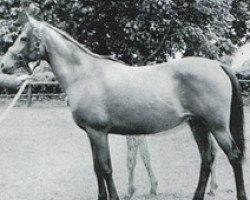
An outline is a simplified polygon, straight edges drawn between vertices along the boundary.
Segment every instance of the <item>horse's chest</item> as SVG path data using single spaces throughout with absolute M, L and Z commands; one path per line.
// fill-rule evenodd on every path
M 91 99 L 85 98 L 87 99 L 79 99 L 75 101 L 73 100 L 70 104 L 71 109 L 74 120 L 80 127 L 84 128 L 87 126 L 95 127 L 99 128 L 108 126 L 109 117 L 108 116 L 105 107 L 104 107 L 102 102 L 95 99 L 89 100 Z

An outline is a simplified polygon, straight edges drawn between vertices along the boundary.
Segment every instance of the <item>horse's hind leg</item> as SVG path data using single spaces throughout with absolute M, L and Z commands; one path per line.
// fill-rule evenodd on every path
M 158 183 L 153 172 L 150 162 L 150 157 L 149 153 L 145 136 L 140 136 L 139 138 L 138 136 L 139 151 L 142 159 L 145 166 L 150 179 L 151 187 L 150 194 L 152 194 L 156 195 L 156 191 L 157 189 Z
M 201 157 L 202 161 L 201 164 L 199 181 L 198 184 L 193 200 L 200 200 L 204 199 L 204 196 L 207 183 L 209 176 L 211 172 L 211 168 L 215 157 L 216 150 L 213 143 L 210 133 L 208 129 L 202 122 L 197 119 L 192 118 L 189 122 L 192 131 L 195 139 L 197 143 Z
M 237 147 L 234 141 L 231 137 L 230 135 L 230 131 L 225 129 L 223 126 L 222 128 L 218 128 L 212 131 L 213 134 L 217 141 L 219 145 L 223 150 L 227 156 L 232 167 L 234 172 L 236 184 L 237 194 L 237 199 L 240 200 L 247 200 L 244 184 L 243 176 L 242 163 L 242 154 L 238 148 Z
M 138 143 L 137 136 L 128 136 L 126 137 L 127 143 L 127 159 L 128 177 L 128 189 L 126 197 L 126 199 L 131 199 L 135 191 L 134 180 L 134 171 L 136 164 L 137 155 L 138 149 Z
M 99 189 L 99 200 L 106 200 L 105 191 L 104 193 L 103 184 L 103 179 L 105 180 L 109 194 L 109 199 L 112 200 L 119 200 L 119 199 L 113 179 L 112 174 L 112 169 L 111 160 L 108 141 L 108 135 L 107 133 L 90 128 L 87 128 L 86 131 L 90 140 L 90 141 L 92 148 L 93 157 L 94 161 L 95 171 L 97 178 Z

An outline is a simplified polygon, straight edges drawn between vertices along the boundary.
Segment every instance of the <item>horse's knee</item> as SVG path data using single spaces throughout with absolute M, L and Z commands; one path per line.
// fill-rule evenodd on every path
M 113 170 L 111 169 L 113 168 L 107 167 L 106 167 L 102 169 L 102 174 L 105 179 L 110 179 L 108 178 L 112 177 Z
M 108 177 L 112 176 L 112 171 L 113 173 L 112 166 L 103 162 L 100 162 L 99 165 L 96 165 L 95 163 L 94 168 L 95 172 L 97 176 L 101 176 L 106 179 L 106 178 L 110 178 Z

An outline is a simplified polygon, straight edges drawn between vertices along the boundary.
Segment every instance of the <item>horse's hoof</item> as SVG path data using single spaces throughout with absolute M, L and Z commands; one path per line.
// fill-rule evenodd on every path
M 125 194 L 124 200 L 130 200 L 132 196 L 126 195 Z
M 107 200 L 107 197 L 98 197 L 98 200 Z
M 208 195 L 213 197 L 216 196 L 215 192 L 211 190 L 208 192 Z
M 136 190 L 134 187 L 130 187 L 132 188 L 129 188 L 128 192 L 128 196 L 130 196 L 130 199 L 132 197 Z
M 116 198 L 110 198 L 110 200 L 119 200 L 119 197 L 114 197 Z
M 218 190 L 218 186 L 219 185 L 216 184 L 212 185 L 209 192 L 208 191 L 208 195 L 213 196 L 217 195 L 216 194 L 217 188 Z
M 205 198 L 201 197 L 194 197 L 193 200 L 203 200 Z
M 247 197 L 243 195 L 244 196 L 239 196 L 238 195 L 237 200 L 247 200 Z
M 247 197 L 238 197 L 237 200 L 248 200 Z
M 135 192 L 136 191 L 135 187 L 130 187 L 129 189 L 128 187 L 128 191 L 127 196 L 126 194 L 124 199 L 126 200 L 130 200 Z
M 193 198 L 193 200 L 203 200 L 204 198 L 204 197 L 197 195 L 196 197 L 196 194 Z
M 156 195 L 157 194 L 156 190 L 157 192 L 158 182 L 157 181 L 155 182 L 153 187 L 151 187 L 150 194 L 151 195 Z
M 156 195 L 157 193 L 156 194 L 156 189 L 151 189 L 150 191 L 150 195 Z

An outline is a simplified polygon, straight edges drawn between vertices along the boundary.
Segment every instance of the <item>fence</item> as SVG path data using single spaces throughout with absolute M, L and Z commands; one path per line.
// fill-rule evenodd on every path
M 56 93 L 58 94 L 52 93 L 33 93 L 32 89 L 36 86 L 55 86 L 60 87 L 59 83 L 57 82 L 29 82 L 26 87 L 27 87 L 27 91 L 26 93 L 21 95 L 21 97 L 25 97 L 27 98 L 26 103 L 27 101 L 27 107 L 30 107 L 32 104 L 32 97 L 46 96 L 47 97 L 58 97 L 64 95 L 66 96 L 65 93 Z M 15 94 L 9 94 L 5 95 L 0 95 L 0 97 L 6 97 L 6 96 L 11 98 L 15 96 Z
M 27 91 L 26 94 L 22 94 L 22 96 L 24 96 L 28 99 L 26 100 L 27 104 L 27 107 L 30 107 L 32 104 L 32 97 L 44 96 L 49 97 L 58 97 L 64 95 L 66 96 L 65 93 L 56 93 L 58 94 L 52 93 L 37 93 L 33 94 L 32 92 L 32 88 L 35 86 L 46 86 L 44 85 L 51 86 L 55 86 L 60 87 L 59 83 L 57 82 L 29 82 L 26 87 L 27 87 Z M 239 80 L 240 84 L 244 90 L 247 90 L 250 94 L 250 80 Z M 16 95 L 14 94 L 9 94 L 8 97 L 13 97 Z M 3 96 L 5 95 L 0 95 L 0 97 Z M 245 92 L 244 93 L 245 95 Z

